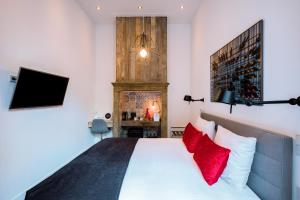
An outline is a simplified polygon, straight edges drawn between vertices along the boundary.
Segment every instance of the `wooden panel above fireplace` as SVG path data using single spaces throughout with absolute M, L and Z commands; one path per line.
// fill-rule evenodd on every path
M 144 31 L 148 39 L 146 42 L 146 48 L 149 53 L 149 55 L 145 58 L 140 57 L 139 53 L 140 49 L 140 45 L 137 37 L 143 33 L 143 17 L 117 17 L 116 20 L 116 82 L 167 82 L 167 17 L 144 17 Z

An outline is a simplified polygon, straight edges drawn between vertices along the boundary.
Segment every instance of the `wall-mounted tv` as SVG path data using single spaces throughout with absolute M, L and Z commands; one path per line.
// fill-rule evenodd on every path
M 15 89 L 11 103 L 9 109 L 29 108 L 51 106 L 56 106 L 63 105 L 64 98 L 69 80 L 69 78 L 64 77 L 51 74 L 21 67 L 18 75 Z

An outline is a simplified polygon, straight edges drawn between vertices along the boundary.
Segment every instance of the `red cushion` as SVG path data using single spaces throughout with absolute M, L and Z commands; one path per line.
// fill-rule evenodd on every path
M 202 173 L 203 176 L 206 181 L 209 185 L 216 183 L 226 167 L 230 152 L 230 149 L 227 149 L 216 144 L 205 134 L 201 139 L 198 144 L 198 146 L 195 153 L 193 157 Z
M 194 153 L 199 142 L 202 136 L 202 132 L 197 129 L 190 123 L 189 122 L 184 131 L 183 137 L 183 141 L 185 144 L 187 148 L 187 149 L 190 153 Z

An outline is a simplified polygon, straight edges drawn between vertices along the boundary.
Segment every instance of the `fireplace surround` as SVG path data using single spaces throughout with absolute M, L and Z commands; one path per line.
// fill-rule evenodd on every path
M 167 137 L 167 99 L 168 87 L 169 83 L 126 83 L 117 82 L 113 83 L 114 88 L 114 100 L 113 123 L 113 133 L 114 137 L 121 137 L 121 130 L 122 124 L 128 124 L 125 126 L 130 126 L 134 127 L 135 123 L 137 128 L 138 126 L 145 127 L 156 127 L 159 123 L 160 129 L 160 137 Z M 124 123 L 124 120 L 122 120 L 122 112 L 124 112 L 124 107 L 127 108 L 131 106 L 126 106 L 122 100 L 124 100 L 124 94 L 133 93 L 145 93 L 146 98 L 142 102 L 143 106 L 136 105 L 125 111 L 130 112 L 135 112 L 137 119 L 129 119 Z M 145 116 L 145 109 L 148 108 L 151 110 L 151 103 L 153 102 L 158 103 L 159 107 L 160 121 L 155 123 L 152 118 L 154 113 L 151 113 L 151 119 L 146 121 Z M 152 95 L 146 95 L 150 93 Z M 141 102 L 135 102 L 138 104 Z M 144 118 L 141 121 L 140 118 Z

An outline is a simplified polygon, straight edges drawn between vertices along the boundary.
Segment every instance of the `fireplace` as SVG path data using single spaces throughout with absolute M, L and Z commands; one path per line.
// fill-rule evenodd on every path
M 149 120 L 158 121 L 153 119 L 155 114 L 161 115 L 161 95 L 160 91 L 121 91 L 120 94 L 120 109 L 122 112 L 122 121 L 127 120 Z M 148 116 L 146 116 L 146 115 L 148 111 Z M 145 118 L 150 117 L 147 119 Z
M 121 91 L 120 96 L 119 111 L 120 109 L 119 116 L 121 113 L 121 120 L 120 137 L 161 137 L 160 132 L 161 134 L 160 117 L 162 115 L 161 108 L 161 91 Z
M 112 83 L 114 87 L 113 126 L 113 133 L 114 137 L 130 136 L 147 137 L 167 137 L 167 89 L 169 84 L 167 81 L 167 17 L 116 17 L 116 82 Z M 145 47 L 147 50 L 148 54 L 145 58 L 139 55 L 141 47 L 137 39 L 141 34 L 147 36 Z M 147 107 L 149 114 L 146 114 Z
M 114 101 L 113 124 L 114 122 L 113 135 L 116 137 L 128 137 L 137 135 L 139 137 L 167 137 L 167 89 L 168 83 L 121 83 L 117 82 L 113 83 L 114 87 Z

